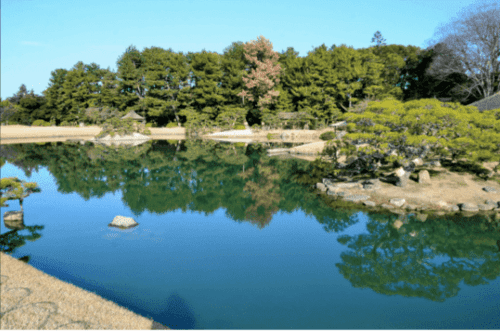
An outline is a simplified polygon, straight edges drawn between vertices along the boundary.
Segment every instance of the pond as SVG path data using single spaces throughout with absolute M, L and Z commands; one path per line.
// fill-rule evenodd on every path
M 12 200 L 2 211 L 0 249 L 53 276 L 97 294 L 139 314 L 175 329 L 437 329 L 500 328 L 500 224 L 478 217 L 430 216 L 425 220 L 414 215 L 376 214 L 359 207 L 353 208 L 321 195 L 296 179 L 309 171 L 309 162 L 301 159 L 268 157 L 262 144 L 234 144 L 189 139 L 185 141 L 152 141 L 140 146 L 116 149 L 72 142 L 1 145 L 2 176 L 37 182 L 42 191 L 24 199 L 24 229 L 8 229 L 3 219 L 4 212 L 19 210 L 19 202 Z M 107 226 L 117 215 L 132 217 L 140 225 L 123 230 Z M 405 223 L 398 230 L 392 225 L 397 218 Z

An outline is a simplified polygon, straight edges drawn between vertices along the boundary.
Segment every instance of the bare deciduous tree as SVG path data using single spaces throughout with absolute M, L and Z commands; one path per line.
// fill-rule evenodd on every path
M 500 63 L 500 2 L 493 2 L 479 6 L 475 5 L 468 10 L 464 10 L 459 18 L 446 25 L 441 25 L 436 34 L 437 38 L 428 42 L 429 48 L 433 48 L 439 55 L 429 70 L 438 77 L 446 77 L 453 73 L 465 73 L 469 78 L 469 83 L 461 86 L 464 93 L 471 94 L 478 94 L 485 98 L 499 91 L 499 87 L 495 83 L 499 81 Z

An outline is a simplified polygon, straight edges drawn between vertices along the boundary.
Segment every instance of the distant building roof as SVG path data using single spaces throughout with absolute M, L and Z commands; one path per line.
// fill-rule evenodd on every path
M 476 106 L 479 111 L 481 112 L 487 110 L 500 109 L 500 91 L 495 94 L 491 96 L 475 102 L 468 105 L 471 106 Z
M 129 113 L 122 117 L 122 119 L 131 118 L 135 120 L 144 120 L 144 118 L 136 113 L 133 110 L 129 112 Z

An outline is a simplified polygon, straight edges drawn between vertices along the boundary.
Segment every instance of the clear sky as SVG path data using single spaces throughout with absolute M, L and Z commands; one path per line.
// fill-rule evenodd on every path
M 279 0 L 122 0 L 71 0 L 1 0 L 1 99 L 12 96 L 22 83 L 39 94 L 48 87 L 51 71 L 59 68 L 70 69 L 79 61 L 86 63 L 95 62 L 103 68 L 116 69 L 116 61 L 129 45 L 134 45 L 140 50 L 154 46 L 185 53 L 205 50 L 220 53 L 233 42 L 248 42 L 262 35 L 273 43 L 274 50 L 280 52 L 291 46 L 302 56 L 323 43 L 327 46 L 344 44 L 358 48 L 370 47 L 373 34 L 379 29 L 388 44 L 412 45 L 425 48 L 439 25 L 448 23 L 464 9 L 488 0 L 325 0 Z

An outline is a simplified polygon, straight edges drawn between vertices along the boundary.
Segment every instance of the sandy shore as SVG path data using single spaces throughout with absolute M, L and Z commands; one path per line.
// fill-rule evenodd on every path
M 7 144 L 25 143 L 48 142 L 65 141 L 68 139 L 72 139 L 89 140 L 97 135 L 101 132 L 101 128 L 97 126 L 75 127 L 34 127 L 18 125 L 10 125 L 8 126 L 0 126 L 0 144 Z M 156 140 L 161 139 L 183 139 L 185 136 L 185 128 L 182 127 L 178 128 L 150 128 L 152 138 Z
M 128 330 L 151 329 L 159 328 L 158 324 L 152 320 L 136 314 L 124 308 L 95 294 L 60 280 L 45 273 L 24 262 L 18 260 L 0 251 L 1 269 L 1 297 L 0 329 L 94 329 L 124 329 Z

